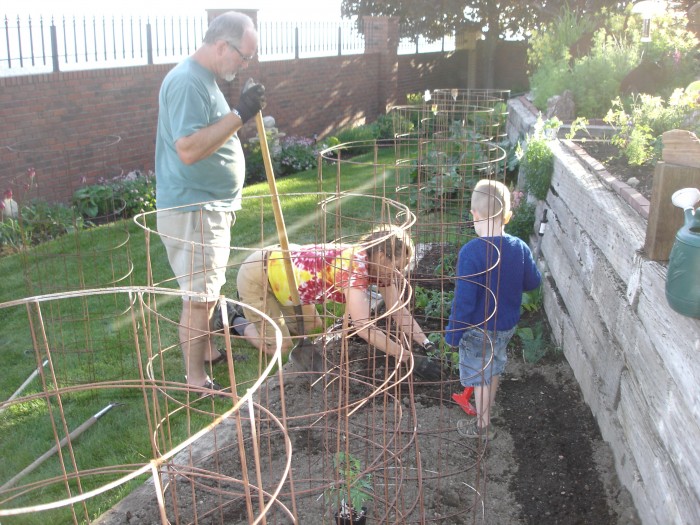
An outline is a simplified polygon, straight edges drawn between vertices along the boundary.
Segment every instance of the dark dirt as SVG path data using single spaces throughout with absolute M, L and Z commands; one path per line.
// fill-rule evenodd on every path
M 626 183 L 634 188 L 648 200 L 651 201 L 651 193 L 653 181 L 654 165 L 646 165 L 638 166 L 630 165 L 627 160 L 621 153 L 618 147 L 603 141 L 587 141 L 578 143 L 589 155 L 606 167 L 607 171 L 619 180 Z
M 352 434 L 337 432 L 343 420 L 326 414 L 327 423 L 319 423 L 316 413 L 337 406 L 338 395 L 329 391 L 343 381 L 328 383 L 323 395 L 309 388 L 308 378 L 294 374 L 293 365 L 285 372 L 284 389 L 292 446 L 298 523 L 312 525 L 333 523 L 322 495 L 333 477 L 328 458 L 346 436 L 359 455 L 371 459 L 378 440 L 376 426 L 394 429 L 393 439 L 406 441 L 416 427 L 415 444 L 401 451 L 400 462 L 389 462 L 391 467 L 406 470 L 401 480 L 391 478 L 389 464 L 374 466 L 374 496 L 367 504 L 369 511 L 368 523 L 413 523 L 523 525 L 563 524 L 636 525 L 640 523 L 628 492 L 619 485 L 610 448 L 604 443 L 571 370 L 562 354 L 553 349 L 536 364 L 525 362 L 521 345 L 514 337 L 497 402 L 497 415 L 493 422 L 499 434 L 485 449 L 459 435 L 455 422 L 467 416 L 451 401 L 450 394 L 461 389 L 453 376 L 438 384 L 404 381 L 399 388 L 360 407 L 351 417 L 359 423 Z M 247 522 L 241 497 L 222 502 L 217 494 L 195 489 L 188 483 L 181 483 L 178 492 L 179 523 L 192 523 L 196 506 L 197 523 L 222 524 Z M 366 343 L 356 337 L 348 339 L 347 352 L 351 373 L 346 401 L 363 399 L 369 389 L 367 381 L 371 376 L 384 378 L 384 357 L 370 357 Z M 161 523 L 151 484 L 143 486 L 112 509 L 99 521 L 100 525 Z M 226 459 L 236 454 L 213 454 L 219 470 L 233 477 L 240 476 L 240 462 Z M 280 443 L 275 443 L 277 452 L 267 457 L 265 469 L 277 473 L 284 458 Z M 279 405 L 274 378 L 266 389 L 266 405 L 273 410 Z M 401 420 L 388 402 L 395 395 L 405 412 L 415 414 Z M 541 310 L 523 317 L 522 326 L 546 321 Z M 268 523 L 292 523 L 281 512 L 270 513 Z M 334 360 L 341 360 L 340 346 L 326 348 Z M 434 268 L 436 263 L 424 259 L 425 268 Z M 423 480 L 416 473 L 420 464 Z M 387 449 L 392 450 L 395 444 L 390 441 Z M 220 510 L 205 513 L 218 505 Z M 220 434 L 219 451 L 224 444 Z

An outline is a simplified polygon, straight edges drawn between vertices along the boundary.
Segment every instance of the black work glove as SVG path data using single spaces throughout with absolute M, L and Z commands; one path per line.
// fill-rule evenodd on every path
M 413 354 L 414 360 L 414 368 L 413 372 L 419 377 L 427 381 L 439 381 L 442 376 L 442 371 L 440 362 L 429 357 Z
M 431 341 L 430 342 L 429 340 L 424 343 L 423 347 L 427 354 L 429 355 L 433 355 L 437 352 L 437 348 L 435 344 Z
M 243 125 L 266 106 L 265 93 L 265 88 L 262 84 L 256 83 L 253 79 L 249 79 L 243 88 L 238 104 L 233 110 L 241 117 Z

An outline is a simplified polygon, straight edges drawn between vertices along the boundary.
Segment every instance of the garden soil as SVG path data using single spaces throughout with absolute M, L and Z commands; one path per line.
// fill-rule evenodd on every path
M 397 402 L 407 412 L 414 408 L 408 427 L 402 422 L 383 421 L 390 426 L 395 423 L 407 437 L 415 424 L 419 454 L 413 446 L 400 458 L 407 472 L 415 472 L 418 460 L 422 468 L 422 483 L 409 473 L 402 482 L 401 500 L 408 503 L 398 513 L 379 496 L 368 503 L 368 524 L 391 523 L 485 524 L 502 525 L 585 525 L 636 525 L 640 523 L 629 494 L 617 479 L 611 450 L 603 440 L 571 369 L 561 353 L 553 349 L 535 364 L 524 361 L 522 349 L 514 337 L 506 372 L 502 377 L 493 424 L 498 435 L 484 446 L 459 434 L 456 422 L 468 416 L 451 400 L 450 393 L 461 390 L 456 379 L 450 375 L 443 383 L 431 384 L 405 382 L 396 392 Z M 317 525 L 333 522 L 323 503 L 323 491 L 308 489 L 313 484 L 308 465 L 318 464 L 326 441 L 314 431 L 314 426 L 295 419 L 295 414 L 314 414 L 323 408 L 323 395 L 309 395 L 310 381 L 295 372 L 293 363 L 287 364 L 284 379 L 284 399 L 288 416 L 299 429 L 290 431 L 293 453 L 292 470 L 295 483 L 298 524 Z M 197 523 L 214 524 L 248 523 L 241 501 L 224 505 L 207 516 L 207 508 L 217 507 L 216 493 L 201 490 L 194 499 L 190 483 L 179 483 L 179 523 L 192 523 L 197 512 Z M 162 523 L 151 483 L 144 484 L 96 521 L 101 525 Z M 209 456 L 211 443 L 201 453 L 190 451 L 194 457 L 215 457 L 219 471 L 229 471 L 232 476 L 240 475 L 240 464 L 229 454 Z M 348 339 L 347 351 L 351 362 L 360 362 L 368 353 L 368 345 L 356 337 Z M 267 386 L 265 404 L 279 410 L 279 384 L 274 377 Z M 285 460 L 281 443 L 277 454 L 269 459 L 268 471 L 280 473 Z M 382 403 L 368 402 L 353 417 L 362 421 L 362 410 L 382 414 Z M 522 324 L 546 323 L 541 310 L 523 319 Z M 267 523 L 293 523 L 281 512 L 272 512 Z M 374 365 L 364 362 L 379 377 L 385 373 L 379 365 L 384 360 L 376 356 Z M 349 393 L 359 399 L 366 394 L 360 382 Z M 223 427 L 217 442 L 219 447 L 225 444 Z M 169 517 L 174 524 L 172 506 L 168 502 Z M 375 470 L 375 482 L 382 474 Z M 337 358 L 338 348 L 331 354 Z

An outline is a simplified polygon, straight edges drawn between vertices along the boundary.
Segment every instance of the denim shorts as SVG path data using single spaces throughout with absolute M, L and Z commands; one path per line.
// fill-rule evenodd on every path
M 480 329 L 470 329 L 463 334 L 459 344 L 459 359 L 460 381 L 463 387 L 489 385 L 492 377 L 501 375 L 504 371 L 507 359 L 506 348 L 516 329 L 514 326 L 511 330 L 485 332 Z

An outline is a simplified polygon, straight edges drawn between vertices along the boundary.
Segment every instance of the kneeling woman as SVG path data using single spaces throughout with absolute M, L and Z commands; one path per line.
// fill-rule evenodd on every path
M 297 322 L 297 311 L 294 306 L 285 269 L 284 255 L 279 246 L 266 248 L 252 253 L 241 265 L 237 278 L 239 300 L 264 312 L 280 327 L 283 337 L 283 352 L 289 351 L 292 346 L 291 334 L 301 336 L 322 331 L 324 327 L 315 305 L 330 301 L 343 303 L 357 335 L 380 350 L 405 362 L 409 359 L 410 350 L 406 350 L 401 355 L 401 346 L 384 331 L 371 322 L 371 303 L 368 289 L 373 283 L 378 288 L 394 322 L 409 342 L 416 341 L 429 351 L 436 350 L 406 307 L 392 308 L 400 302 L 400 293 L 396 281 L 396 274 L 405 270 L 413 256 L 413 244 L 400 228 L 382 226 L 363 238 L 356 244 L 335 244 L 290 246 L 290 258 L 301 304 L 302 323 Z M 234 319 L 231 325 L 258 349 L 269 354 L 274 353 L 274 329 L 251 310 L 246 310 L 247 324 Z M 420 376 L 432 380 L 440 379 L 440 366 L 425 356 L 416 355 L 414 371 Z M 305 333 L 300 333 L 301 324 Z

